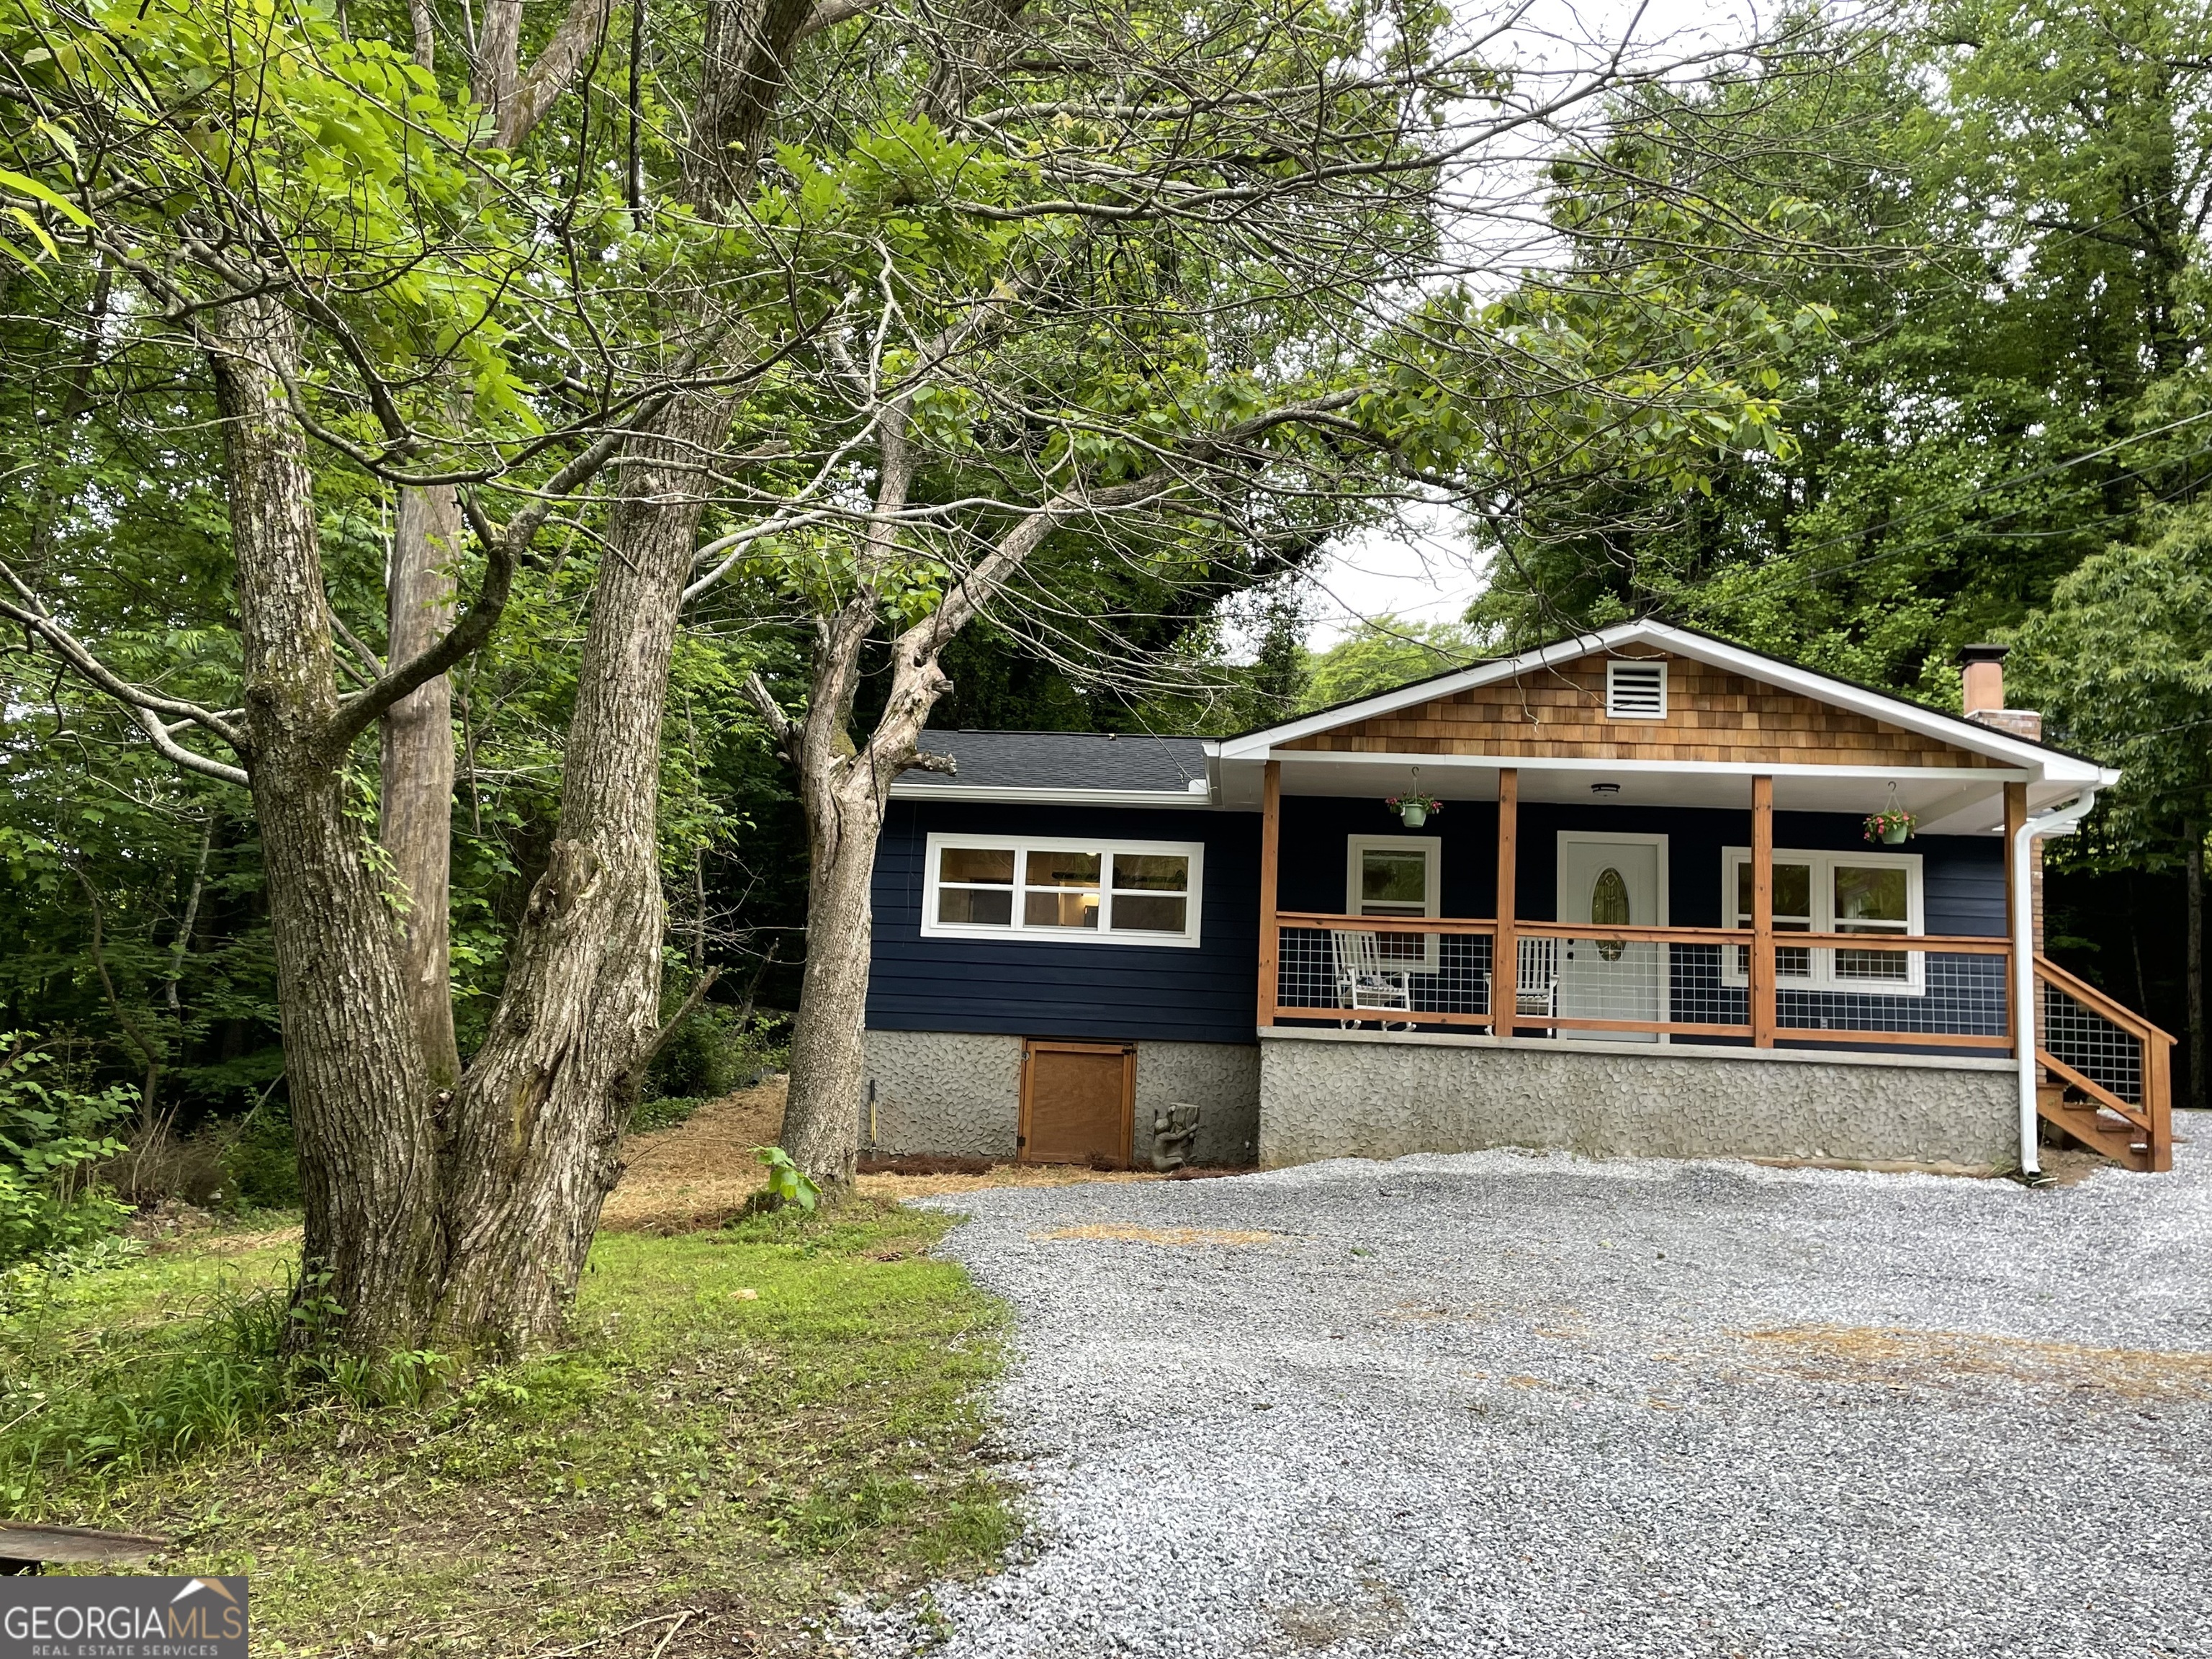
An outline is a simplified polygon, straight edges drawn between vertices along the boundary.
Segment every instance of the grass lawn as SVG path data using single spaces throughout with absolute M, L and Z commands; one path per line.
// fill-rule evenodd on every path
M 0 1319 L 0 1498 L 9 1515 L 167 1533 L 178 1541 L 160 1570 L 252 1573 L 256 1654 L 742 1656 L 817 1649 L 811 1626 L 842 1595 L 887 1591 L 990 1566 L 1012 1534 L 1005 1489 L 979 1454 L 981 1387 L 1000 1365 L 1000 1311 L 957 1267 L 925 1255 L 947 1223 L 857 1200 L 819 1221 L 774 1216 L 678 1236 L 602 1234 L 582 1288 L 574 1352 L 488 1374 L 420 1406 L 361 1407 L 327 1388 L 302 1394 L 266 1357 L 296 1246 L 289 1234 L 216 1237 L 71 1279 Z

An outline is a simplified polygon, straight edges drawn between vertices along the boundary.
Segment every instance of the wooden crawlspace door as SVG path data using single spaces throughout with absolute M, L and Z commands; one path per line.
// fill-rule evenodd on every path
M 1018 1159 L 1033 1164 L 1108 1164 L 1127 1167 L 1132 1156 L 1135 1045 L 1029 1039 L 1024 1042 L 1020 1096 Z

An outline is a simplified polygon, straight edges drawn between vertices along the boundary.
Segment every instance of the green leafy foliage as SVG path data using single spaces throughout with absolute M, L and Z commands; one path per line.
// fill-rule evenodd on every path
M 1386 615 L 1364 622 L 1339 643 L 1313 656 L 1308 668 L 1303 704 L 1304 710 L 1320 709 L 1387 691 L 1413 681 L 1468 666 L 1485 654 L 1480 637 L 1463 623 L 1423 623 Z
M 1275 617 L 1253 674 L 1220 672 L 1233 602 L 1276 593 L 1407 488 L 1510 500 L 1570 480 L 1708 499 L 1731 467 L 1793 463 L 1781 370 L 1820 356 L 1832 306 L 1685 258 L 1604 258 L 1514 289 L 1439 277 L 1455 124 L 1522 91 L 1437 5 L 1065 7 L 1023 17 L 1038 52 L 947 80 L 934 16 L 888 9 L 794 60 L 793 91 L 732 207 L 702 188 L 684 107 L 696 12 L 657 18 L 668 37 L 638 72 L 642 168 L 614 166 L 604 76 L 509 152 L 492 149 L 457 52 L 419 68 L 398 8 L 30 0 L 0 21 L 0 189 L 15 251 L 0 348 L 28 371 L 0 385 L 0 543 L 119 672 L 216 709 L 246 705 L 218 420 L 204 356 L 181 325 L 264 281 L 301 331 L 303 362 L 286 392 L 309 431 L 314 513 L 345 690 L 380 672 L 397 470 L 459 471 L 493 519 L 535 500 L 551 468 L 697 349 L 729 411 L 728 452 L 708 465 L 703 540 L 730 574 L 689 610 L 665 688 L 656 826 L 674 951 L 690 971 L 759 962 L 769 931 L 802 924 L 808 838 L 744 688 L 758 671 L 788 708 L 819 702 L 847 745 L 884 707 L 884 637 L 934 616 L 1017 525 L 1060 516 L 946 662 L 958 689 L 948 714 L 981 723 L 1219 729 L 1285 711 L 1301 693 L 1294 630 Z M 27 882 L 0 913 L 0 1005 L 11 1022 L 87 1034 L 106 1078 L 137 1087 L 146 1127 L 267 1109 L 231 1149 L 235 1187 L 282 1201 L 283 1066 L 256 823 L 216 785 L 173 775 L 135 726 L 40 654 L 0 661 L 0 849 Z M 459 716 L 451 950 L 461 1050 L 474 1049 L 506 980 L 507 947 L 556 835 L 579 657 L 603 560 L 620 557 L 613 473 L 562 506 L 517 577 L 501 628 L 451 675 Z M 649 1083 L 663 1098 L 716 1094 L 747 1065 L 712 1007 L 695 1015 Z M 868 545 L 854 509 L 878 483 L 894 406 L 915 468 L 897 533 Z M 821 619 L 860 615 L 854 684 L 813 683 Z M 347 831 L 374 866 L 374 738 L 362 738 Z M 1797 235 L 1808 190 L 1759 209 L 1776 236 Z M 1134 479 L 1159 488 L 1088 514 L 1062 505 Z M 484 573 L 474 539 L 452 559 L 464 592 Z
M 2160 533 L 2147 544 L 2115 546 L 2087 559 L 2057 584 L 2046 607 L 2022 627 L 2008 666 L 2024 691 L 2040 703 L 2053 736 L 2121 766 L 2124 775 L 2091 828 L 2090 853 L 2125 866 L 2172 861 L 2192 835 L 2200 842 L 2212 823 L 2212 512 L 2201 506 L 2166 514 L 2154 522 Z
M 639 1133 L 653 1133 L 676 1127 L 687 1121 L 707 1100 L 698 1096 L 662 1096 L 642 1099 L 633 1112 L 629 1127 L 631 1132 Z
M 1574 240 L 1577 270 L 1603 275 L 1634 242 L 1682 252 L 1659 258 L 1695 311 L 1753 296 L 1773 317 L 1820 318 L 1820 325 L 1765 332 L 1738 378 L 1770 389 L 1789 447 L 1721 439 L 1704 484 L 1607 469 L 1580 486 L 1533 494 L 1491 526 L 1499 562 L 1474 619 L 1513 644 L 1635 614 L 1668 614 L 1758 647 L 1955 706 L 1954 647 L 2016 628 L 2069 571 L 2114 540 L 2138 539 L 2142 515 L 2161 495 L 2191 495 L 2204 475 L 2205 429 L 2171 425 L 2203 405 L 2191 356 L 2203 320 L 2185 222 L 2202 211 L 2209 28 L 2201 5 L 2087 13 L 2039 0 L 1977 0 L 1878 18 L 1819 20 L 1833 67 L 1709 82 L 1641 97 L 1601 165 L 1559 167 L 1553 217 Z M 1688 130 L 1726 132 L 1727 163 L 1710 166 L 1673 142 Z M 1685 213 L 1729 234 L 1691 235 Z
M 576 1646 L 635 1624 L 632 1590 L 649 1570 L 655 1594 L 683 1605 L 710 1593 L 747 1627 L 798 1641 L 837 1597 L 988 1569 L 1012 1536 L 1006 1492 L 977 1449 L 984 1428 L 980 1391 L 1000 1369 L 1001 1312 L 954 1267 L 927 1254 L 948 1221 L 854 1202 L 818 1218 L 793 1208 L 702 1234 L 602 1237 L 580 1289 L 575 1349 L 461 1377 L 447 1373 L 435 1390 L 383 1403 L 284 1371 L 275 1353 L 292 1243 L 276 1236 L 218 1236 L 69 1279 L 0 1319 L 0 1486 L 12 1516 L 167 1529 L 208 1570 L 253 1570 L 260 1639 L 301 1648 L 434 1625 L 458 1651 L 498 1651 L 520 1639 Z
M 700 1004 L 672 1036 L 647 1072 L 647 1097 L 685 1096 L 710 1100 L 755 1084 L 766 1073 L 781 1068 L 785 1048 L 770 1028 L 750 1014 L 741 1021 L 739 1009 L 710 1002 Z
M 769 1171 L 765 1192 L 778 1205 L 792 1206 L 811 1215 L 817 1208 L 820 1196 L 820 1187 L 779 1146 L 757 1148 L 758 1160 Z
M 223 1139 L 220 1157 L 224 1194 L 229 1208 L 240 1212 L 282 1212 L 296 1210 L 300 1204 L 300 1184 L 297 1157 L 288 1106 L 281 1097 L 272 1097 L 259 1103 L 240 1120 L 234 1121 Z
M 0 1031 L 0 1267 L 70 1249 L 113 1232 L 127 1210 L 100 1189 L 94 1177 L 97 1164 L 123 1151 L 122 1143 L 105 1132 L 131 1109 L 128 1092 L 118 1086 L 94 1093 L 55 1076 L 52 1057 L 29 1033 Z

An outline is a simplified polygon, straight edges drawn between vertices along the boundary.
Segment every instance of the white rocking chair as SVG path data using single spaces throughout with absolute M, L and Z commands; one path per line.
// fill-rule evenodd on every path
M 1330 933 L 1340 1007 L 1411 1015 L 1410 969 L 1388 965 L 1382 954 L 1378 933 L 1363 930 L 1333 930 Z M 1363 1023 L 1355 1018 L 1339 1021 L 1346 1028 Z M 1408 1017 L 1395 1023 L 1410 1030 L 1413 1022 Z M 1395 1022 L 1385 1018 L 1378 1023 L 1386 1031 Z
M 1518 957 L 1516 1013 L 1557 1017 L 1559 992 L 1559 940 L 1547 937 L 1522 937 L 1516 939 Z
M 1517 969 L 1514 1014 L 1522 1018 L 1535 1016 L 1556 1017 L 1559 1001 L 1559 941 L 1553 938 L 1517 938 Z M 1503 1011 L 1495 1007 L 1496 989 L 1494 975 L 1482 976 L 1486 1005 L 1501 1016 L 1493 1025 L 1493 1032 L 1503 1032 Z

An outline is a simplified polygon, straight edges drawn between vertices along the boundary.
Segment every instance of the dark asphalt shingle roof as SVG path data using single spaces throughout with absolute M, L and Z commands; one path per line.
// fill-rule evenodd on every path
M 1191 781 L 1206 777 L 1205 738 L 1088 733 L 930 730 L 921 734 L 921 747 L 927 752 L 952 757 L 958 769 L 955 776 L 910 769 L 900 776 L 901 784 L 948 787 L 1032 788 L 1188 793 Z

